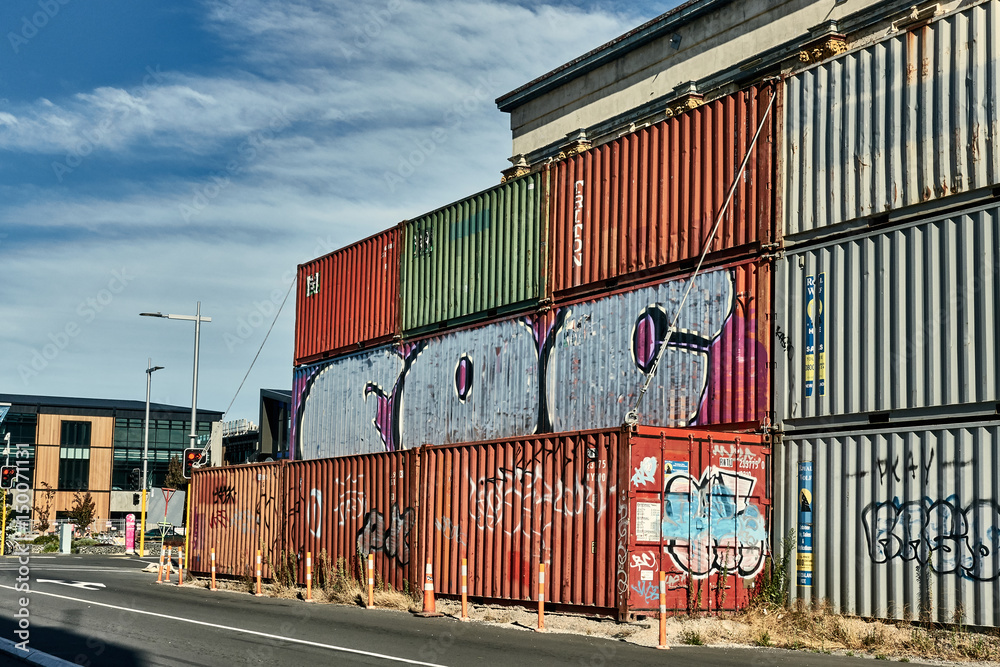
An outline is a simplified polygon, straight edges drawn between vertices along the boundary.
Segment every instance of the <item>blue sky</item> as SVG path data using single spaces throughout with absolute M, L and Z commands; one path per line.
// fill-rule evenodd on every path
M 193 324 L 137 317 L 143 310 L 192 315 L 198 300 L 212 321 L 202 327 L 199 408 L 226 410 L 303 262 L 496 183 L 511 151 L 509 117 L 495 108 L 495 98 L 678 4 L 674 1 L 627 4 L 603 2 L 489 2 L 182 0 L 163 3 L 146 0 L 6 0 L 0 7 L 4 38 L 0 48 L 0 389 L 10 393 L 144 399 L 146 357 L 167 368 L 153 375 L 153 401 L 190 405 Z M 291 387 L 295 293 L 290 295 L 229 417 L 257 420 L 257 389 Z M 404 178 L 389 178 L 409 154 L 423 145 L 426 159 Z M 443 129 L 445 138 L 426 151 L 431 133 Z

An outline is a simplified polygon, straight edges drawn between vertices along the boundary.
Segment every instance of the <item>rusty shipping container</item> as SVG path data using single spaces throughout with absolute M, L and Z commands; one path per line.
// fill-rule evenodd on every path
M 286 550 L 303 562 L 306 552 L 312 552 L 315 576 L 321 576 L 320 568 L 334 568 L 338 558 L 344 558 L 349 570 L 360 579 L 358 557 L 365 559 L 370 554 L 375 554 L 375 567 L 380 579 L 397 590 L 420 590 L 423 572 L 417 538 L 417 469 L 418 451 L 411 451 L 288 463 L 285 469 L 286 525 Z M 304 585 L 303 571 L 300 567 L 299 582 Z
M 757 86 L 716 100 L 556 163 L 552 170 L 549 290 L 556 298 L 581 291 L 593 291 L 635 280 L 699 257 L 772 96 L 777 94 L 777 86 Z M 748 254 L 772 242 L 773 210 L 775 104 L 772 108 L 710 249 L 711 257 L 734 257 Z
M 868 218 L 894 214 L 901 209 L 998 185 L 1000 176 L 1000 66 L 996 39 L 1000 31 L 1000 1 L 990 0 L 923 24 L 917 24 L 874 44 L 847 52 L 786 79 L 783 122 L 784 202 L 784 236 L 789 244 L 804 242 L 849 227 L 864 227 Z
M 1000 421 L 990 420 L 875 429 L 868 427 L 857 430 L 786 436 L 775 448 L 775 538 L 804 533 L 810 536 L 808 548 L 790 563 L 791 601 L 831 605 L 839 613 L 873 618 L 993 627 L 1000 625 L 1000 441 Z M 796 585 L 800 577 L 811 586 Z
M 426 494 L 421 516 L 428 558 L 435 566 L 436 590 L 445 595 L 460 595 L 462 557 L 469 560 L 469 596 L 527 602 L 537 598 L 537 564 L 547 563 L 546 602 L 611 609 L 615 607 L 617 493 L 619 458 L 626 439 L 618 429 L 593 432 L 561 434 L 460 445 L 425 448 L 420 483 Z
M 399 227 L 395 227 L 299 266 L 296 292 L 295 365 L 317 361 L 348 351 L 383 344 L 399 334 Z
M 505 183 L 402 224 L 402 249 L 400 282 L 402 327 L 405 334 L 413 335 L 533 307 L 543 295 L 542 281 L 544 260 L 541 250 L 546 225 L 544 211 L 547 174 L 538 173 Z
M 191 483 L 192 490 L 190 557 L 189 564 L 191 571 L 208 572 L 210 568 L 210 550 L 215 547 L 217 572 L 222 575 L 243 576 L 254 571 L 256 550 L 263 552 L 263 577 L 270 578 L 284 546 L 285 504 L 285 493 L 282 462 L 239 466 L 215 467 L 195 470 Z
M 659 570 L 666 574 L 667 609 L 677 610 L 738 610 L 748 605 L 756 577 L 763 571 L 769 551 L 771 496 L 770 444 L 769 436 L 639 427 L 632 437 L 627 471 L 629 528 L 628 534 L 627 605 L 630 614 L 657 612 L 659 603 Z

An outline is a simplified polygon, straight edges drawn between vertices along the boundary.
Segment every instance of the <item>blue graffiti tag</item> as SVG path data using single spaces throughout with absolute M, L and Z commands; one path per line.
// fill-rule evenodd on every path
M 653 601 L 657 601 L 659 598 L 659 587 L 657 582 L 649 581 L 640 581 L 637 583 L 632 585 L 631 587 L 634 592 L 643 597 L 646 603 Z
M 663 537 L 670 540 L 668 552 L 679 567 L 693 576 L 703 577 L 724 569 L 744 577 L 754 576 L 761 570 L 767 550 L 766 546 L 767 534 L 765 520 L 757 505 L 750 502 L 757 479 L 710 467 L 705 469 L 699 482 L 688 475 L 674 475 L 667 481 L 664 496 L 664 510 L 661 524 Z

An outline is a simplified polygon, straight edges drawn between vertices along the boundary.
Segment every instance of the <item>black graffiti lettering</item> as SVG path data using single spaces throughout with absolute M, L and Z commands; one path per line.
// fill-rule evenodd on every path
M 991 581 L 1000 577 L 1000 505 L 990 500 L 978 500 L 963 508 L 954 497 L 934 502 L 927 499 L 902 503 L 897 501 L 873 503 L 864 508 L 861 517 L 867 541 L 869 557 L 876 563 L 885 563 L 894 558 L 926 564 L 937 574 L 956 574 L 961 577 L 979 581 Z
M 371 553 L 382 552 L 395 559 L 401 565 L 407 565 L 410 559 L 410 533 L 415 523 L 415 512 L 413 508 L 407 508 L 401 511 L 397 503 L 393 503 L 390 509 L 390 515 L 387 528 L 385 520 L 381 512 L 377 510 L 371 510 L 365 514 L 363 524 L 357 535 L 357 549 L 363 556 Z

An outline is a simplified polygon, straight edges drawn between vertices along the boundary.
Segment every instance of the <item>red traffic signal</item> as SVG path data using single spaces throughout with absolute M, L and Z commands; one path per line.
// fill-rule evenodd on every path
M 15 487 L 15 482 L 17 475 L 17 466 L 2 466 L 0 469 L 0 488 L 5 489 L 11 489 Z
M 191 477 L 193 468 L 200 465 L 203 457 L 203 450 L 199 448 L 189 448 L 184 450 L 182 474 L 184 478 L 190 479 Z

